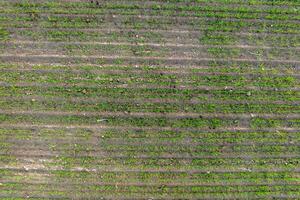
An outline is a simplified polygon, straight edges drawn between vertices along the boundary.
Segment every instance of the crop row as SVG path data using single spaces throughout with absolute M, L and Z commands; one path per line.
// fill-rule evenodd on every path
M 212 0 L 187 0 L 189 1 L 183 0 L 168 0 L 167 2 L 163 0 L 150 0 L 141 5 L 155 4 L 158 5 L 162 4 L 171 5 L 175 4 L 176 5 L 187 5 L 196 6 L 209 4 L 222 6 L 220 5 L 232 5 L 261 6 L 275 6 L 273 7 L 280 6 L 295 6 L 299 5 L 298 1 L 296 0 L 275 0 L 271 1 L 267 0 L 255 0 L 247 1 L 249 0 L 244 1 L 236 0 L 220 0 L 216 2 Z M 58 4 L 61 5 L 70 5 L 76 6 L 81 5 L 85 6 L 88 5 L 86 4 L 91 5 L 91 4 L 80 2 L 76 2 L 76 3 L 64 0 L 56 1 L 55 2 L 47 0 L 34 0 L 30 1 L 34 4 L 31 4 L 27 2 L 20 2 L 16 0 L 12 0 L 10 1 L 4 0 L 2 5 L 11 5 L 12 3 L 16 5 L 16 6 L 20 5 L 29 6 L 37 4 L 45 4 L 50 6 L 52 5 L 54 6 Z M 136 5 L 136 4 L 140 5 L 140 1 L 138 0 L 132 0 L 129 2 L 126 0 L 112 0 L 111 3 L 116 3 L 114 4 L 122 3 L 126 3 L 130 5 Z M 100 7 L 101 9 L 101 6 L 97 6 Z
M 264 76 L 279 77 L 286 76 L 295 78 L 299 78 L 299 70 L 288 65 L 281 65 L 277 67 L 269 64 L 260 63 L 257 67 L 253 64 L 242 63 L 238 64 L 237 63 L 231 64 L 226 65 L 226 63 L 211 62 L 206 66 L 187 66 L 165 65 L 160 66 L 144 65 L 133 66 L 127 65 L 106 65 L 108 64 L 100 65 L 83 64 L 57 65 L 38 65 L 27 63 L 20 63 L 16 64 L 6 63 L 0 63 L 0 72 L 34 72 L 42 74 L 45 73 L 56 73 L 87 74 L 105 74 L 109 75 L 122 74 L 139 74 L 143 75 L 147 74 L 168 75 L 173 75 L 176 77 L 185 77 L 193 75 L 195 76 L 218 75 L 243 75 L 247 77 L 256 76 L 258 73 L 260 76 Z
M 91 18 L 77 17 L 54 17 L 42 18 L 34 21 L 29 17 L 6 17 L 2 16 L 0 19 L 0 26 L 5 27 L 33 27 L 37 25 L 42 28 L 76 28 L 80 29 L 85 28 L 109 28 L 116 27 L 120 28 L 145 29 L 160 29 L 167 30 L 180 28 L 188 30 L 192 28 L 194 30 L 218 31 L 231 32 L 237 31 L 250 32 L 261 32 L 284 33 L 292 33 L 296 34 L 299 33 L 299 24 L 289 22 L 281 23 L 277 23 L 262 21 L 249 22 L 245 21 L 233 21 L 212 19 L 210 20 L 187 20 L 180 23 L 177 22 L 172 19 L 155 19 L 126 17 L 122 17 L 117 18 L 113 21 L 106 21 L 102 18 Z
M 27 156 L 9 155 L 0 155 L 0 162 L 1 166 L 19 167 L 23 168 L 27 166 L 33 169 L 70 169 L 70 170 L 74 169 L 101 170 L 115 169 L 122 170 L 128 169 L 135 170 L 158 170 L 162 169 L 167 170 L 183 170 L 187 171 L 192 170 L 202 170 L 208 172 L 227 169 L 228 170 L 251 171 L 270 169 L 293 170 L 299 169 L 299 157 L 286 154 L 287 156 L 283 157 L 277 156 L 264 157 L 262 158 L 249 156 L 248 158 L 232 157 L 218 157 L 206 159 L 202 158 L 186 158 L 184 159 L 155 157 L 151 158 L 123 156 L 121 157 L 104 157 L 82 156 L 77 156 L 54 155 L 50 157 L 48 156 L 35 156 L 31 155 Z
M 152 158 L 144 159 L 146 158 L 116 157 L 108 157 L 99 159 L 99 158 L 90 156 L 76 157 L 70 157 L 61 155 L 57 155 L 50 158 L 41 156 L 37 157 L 30 156 L 24 157 L 17 157 L 13 155 L 6 155 L 4 156 L 0 155 L 0 164 L 3 166 L 17 167 L 24 166 L 20 168 L 28 168 L 27 171 L 31 169 L 35 170 L 40 169 L 70 169 L 68 170 L 81 169 L 94 171 L 101 170 L 108 170 L 117 169 L 122 171 L 127 169 L 144 171 L 145 170 L 151 170 L 149 171 L 158 170 L 174 171 L 178 170 L 180 171 L 199 170 L 204 171 L 207 173 L 225 169 L 229 170 L 248 171 L 255 173 L 258 170 L 270 169 L 274 170 L 277 169 L 289 171 L 299 169 L 299 158 L 277 158 L 273 157 L 267 158 L 257 158 L 253 157 L 245 158 L 222 158 L 200 159 L 186 159 L 164 158 Z
M 148 160 L 171 160 L 186 161 L 188 164 L 191 161 L 207 159 L 205 160 L 219 160 L 242 159 L 246 160 L 265 159 L 283 159 L 287 160 L 292 159 L 299 159 L 297 153 L 300 149 L 296 147 L 291 147 L 283 148 L 285 147 L 269 148 L 270 149 L 265 148 L 261 151 L 257 152 L 251 150 L 240 148 L 238 144 L 236 149 L 240 149 L 240 150 L 226 151 L 226 146 L 218 149 L 216 148 L 209 151 L 200 153 L 196 151 L 192 151 L 193 149 L 188 152 L 183 151 L 179 153 L 175 151 L 176 152 L 152 151 L 148 152 L 147 149 L 144 151 L 138 152 L 134 151 L 136 150 L 130 151 L 131 148 L 126 149 L 122 148 L 118 151 L 102 149 L 90 149 L 75 145 L 74 149 L 64 149 L 56 150 L 55 146 L 56 145 L 52 144 L 53 148 L 49 149 L 42 149 L 36 148 L 34 149 L 25 147 L 23 148 L 15 148 L 13 152 L 5 151 L 1 154 L 4 159 L 7 154 L 11 157 L 11 156 L 18 157 L 18 159 L 34 158 L 55 159 L 61 156 L 66 158 L 89 159 L 89 158 L 102 160 L 107 158 L 114 159 L 124 160 L 133 158 L 139 160 L 139 159 Z M 12 144 L 15 145 L 19 145 L 22 143 Z M 115 148 L 119 146 L 116 144 Z M 247 153 L 247 156 L 243 155 Z
M 96 159 L 112 158 L 125 159 L 129 158 L 142 159 L 174 159 L 178 160 L 207 159 L 207 160 L 214 159 L 248 159 L 255 159 L 259 158 L 264 159 L 271 159 L 284 158 L 286 159 L 299 158 L 299 156 L 295 155 L 300 150 L 299 146 L 294 146 L 285 144 L 271 145 L 262 143 L 257 145 L 254 143 L 247 145 L 249 146 L 236 144 L 219 146 L 210 146 L 210 144 L 205 148 L 203 145 L 198 147 L 188 147 L 180 146 L 176 147 L 176 145 L 160 146 L 150 145 L 142 149 L 141 144 L 137 145 L 123 144 L 125 145 L 103 145 L 103 147 L 92 147 L 87 144 L 83 145 L 75 143 L 73 146 L 62 144 L 49 143 L 48 146 L 44 146 L 47 141 L 39 142 L 25 143 L 24 140 L 21 142 L 13 142 L 0 144 L 3 149 L 2 156 L 8 155 L 18 157 L 30 157 L 47 158 L 51 159 L 60 156 L 81 158 L 92 157 Z M 30 145 L 35 145 L 35 148 L 31 148 Z M 24 148 L 18 148 L 21 144 Z M 13 148 L 13 150 L 9 150 L 9 148 Z M 61 145 L 61 147 L 56 145 Z
M 226 60 L 213 61 L 203 60 L 203 65 L 195 66 L 197 65 L 183 66 L 177 64 L 179 63 L 172 64 L 171 60 L 167 61 L 168 63 L 162 64 L 162 62 L 157 62 L 156 65 L 125 65 L 120 63 L 112 64 L 107 64 L 103 63 L 98 65 L 89 63 L 77 64 L 75 63 L 67 65 L 59 64 L 55 64 L 51 65 L 47 64 L 21 63 L 14 63 L 7 59 L 7 63 L 0 64 L 0 70 L 3 72 L 26 72 L 30 73 L 35 72 L 39 74 L 53 73 L 90 74 L 107 74 L 108 76 L 112 76 L 118 74 L 124 75 L 129 74 L 138 74 L 143 75 L 147 73 L 151 74 L 164 75 L 183 77 L 187 77 L 192 75 L 197 76 L 227 75 L 232 76 L 236 75 L 239 76 L 243 75 L 246 77 L 252 77 L 259 73 L 260 76 L 281 77 L 287 76 L 295 78 L 299 78 L 299 70 L 292 65 L 295 65 L 290 63 L 270 62 L 266 62 L 262 61 L 257 63 L 251 60 L 249 61 L 242 61 L 238 60 L 234 61 L 224 61 Z M 7 55 L 1 55 L 4 57 Z
M 70 125 L 75 124 L 79 125 L 88 124 L 101 124 L 121 126 L 128 126 L 149 127 L 158 126 L 162 127 L 185 128 L 207 128 L 211 129 L 243 126 L 255 128 L 274 128 L 279 127 L 300 128 L 300 119 L 288 119 L 290 120 L 282 119 L 262 118 L 254 117 L 251 119 L 245 119 L 233 116 L 231 119 L 213 118 L 209 119 L 205 118 L 201 118 L 201 116 L 193 118 L 187 117 L 173 119 L 165 117 L 134 117 L 129 114 L 128 113 L 128 117 L 121 117 L 100 115 L 96 116 L 85 116 L 66 114 L 59 115 L 54 115 L 49 113 L 29 114 L 22 114 L 22 112 L 13 114 L 8 114 L 1 114 L 0 117 L 2 123 L 16 123 L 55 124 L 55 123 L 62 124 L 68 124 Z
M 257 140 L 264 142 L 271 142 L 276 141 L 284 143 L 291 142 L 289 141 L 299 142 L 299 131 L 292 132 L 294 131 L 270 130 L 248 130 L 240 131 L 217 130 L 211 131 L 179 130 L 173 129 L 175 130 L 143 130 L 135 128 L 129 129 L 113 127 L 104 127 L 101 129 L 87 129 L 81 128 L 71 129 L 66 127 L 64 128 L 57 128 L 29 127 L 25 128 L 11 127 L 9 128 L 5 127 L 1 127 L 0 134 L 1 139 L 5 140 L 11 138 L 28 140 L 38 138 L 36 137 L 41 137 L 41 139 L 49 140 L 57 138 L 65 139 L 74 138 L 74 141 L 82 140 L 85 141 L 89 141 L 98 138 L 102 138 L 102 140 L 112 138 L 121 138 L 144 139 L 158 139 L 167 140 L 171 142 L 174 142 L 188 138 L 192 141 L 199 141 L 199 140 L 212 142 L 214 140 L 219 141 L 223 140 L 226 144 L 228 143 L 249 142 Z
M 99 56 L 93 55 L 89 56 L 81 55 L 74 56 L 70 55 L 69 56 L 56 54 L 52 55 L 44 54 L 33 55 L 21 54 L 13 54 L 0 54 L 0 62 L 8 64 L 21 64 L 19 63 L 30 65 L 50 65 L 52 62 L 56 65 L 99 65 L 115 65 L 142 66 L 172 66 L 176 67 L 183 66 L 191 67 L 196 66 L 239 66 L 244 65 L 255 68 L 262 66 L 272 66 L 278 68 L 292 68 L 296 69 L 300 61 L 294 60 L 276 60 L 256 59 L 234 58 L 229 59 L 217 58 L 201 58 L 179 57 L 156 57 L 134 56 Z
M 88 191 L 93 190 L 100 192 L 107 192 L 111 190 L 119 192 L 131 192 L 135 193 L 140 192 L 151 193 L 155 192 L 162 193 L 193 193 L 194 195 L 200 192 L 207 190 L 207 193 L 219 193 L 223 191 L 230 192 L 236 192 L 244 190 L 256 191 L 259 187 L 264 191 L 268 192 L 281 190 L 286 191 L 290 191 L 299 192 L 299 188 L 297 188 L 298 184 L 285 185 L 278 183 L 271 184 L 265 183 L 267 184 L 250 185 L 252 184 L 246 185 L 239 184 L 226 186 L 218 185 L 194 185 L 190 186 L 180 185 L 176 185 L 172 186 L 166 185 L 161 186 L 161 185 L 154 186 L 149 184 L 138 184 L 140 183 L 129 185 L 120 184 L 114 185 L 116 184 L 103 183 L 103 184 L 99 183 L 94 185 L 85 185 L 71 184 L 68 186 L 75 190 L 79 191 L 84 188 Z M 33 183 L 24 184 L 15 182 L 9 183 L 4 183 L 2 187 L 19 189 L 23 188 L 27 186 L 30 188 L 34 188 L 38 186 Z M 55 188 L 60 191 L 72 192 L 73 191 L 68 191 L 69 187 L 59 189 L 61 186 L 61 184 L 49 185 L 42 182 L 39 187 L 35 189 L 41 188 L 41 190 L 48 191 Z
M 59 186 L 47 185 L 41 185 L 41 186 L 29 184 L 28 185 L 24 184 L 10 183 L 12 184 L 6 184 L 5 190 L 0 193 L 1 196 L 15 196 L 13 197 L 25 196 L 37 198 L 70 199 L 70 198 L 83 199 L 87 198 L 92 199 L 148 199 L 149 197 L 154 198 L 181 199 L 225 199 L 238 199 L 261 198 L 266 199 L 274 197 L 280 198 L 286 196 L 291 199 L 296 199 L 300 195 L 297 186 L 267 186 L 269 185 L 247 187 L 243 186 L 234 186 L 222 188 L 222 186 L 216 187 L 216 191 L 213 193 L 213 187 L 192 187 L 189 189 L 177 187 L 177 188 L 162 187 L 158 186 L 149 188 L 145 187 L 131 186 L 126 187 L 124 186 L 90 186 L 80 187 L 68 188 Z M 9 189 L 15 192 L 7 192 L 7 189 Z M 201 194 L 206 190 L 207 194 Z M 30 195 L 28 195 L 28 190 L 30 191 Z M 284 195 L 282 193 L 283 190 Z
M 269 181 L 294 182 L 299 181 L 298 174 L 295 172 L 257 172 L 219 173 L 196 173 L 192 174 L 188 172 L 175 173 L 169 172 L 149 172 L 145 171 L 135 172 L 100 172 L 102 173 L 83 171 L 79 172 L 75 172 L 64 170 L 59 170 L 55 171 L 50 171 L 43 173 L 42 172 L 30 173 L 33 176 L 37 174 L 40 177 L 54 176 L 54 180 L 62 181 L 65 179 L 74 183 L 77 183 L 83 180 L 90 180 L 94 182 L 98 180 L 105 182 L 117 183 L 118 182 L 124 182 L 125 179 L 131 182 L 138 182 L 136 181 L 152 183 L 157 180 L 158 182 L 163 183 L 168 183 L 176 181 L 176 183 L 186 182 L 207 184 L 210 183 L 243 183 L 246 178 L 248 183 L 257 183 L 257 184 Z M 26 172 L 15 171 L 9 170 L 0 170 L 1 176 L 7 180 L 13 181 L 17 181 L 20 177 L 25 175 Z
M 94 111 L 123 112 L 148 112 L 161 113 L 180 112 L 211 113 L 279 113 L 300 113 L 299 106 L 298 104 L 272 104 L 271 102 L 266 104 L 261 104 L 260 102 L 254 103 L 239 103 L 241 104 L 234 103 L 230 104 L 210 103 L 207 102 L 194 104 L 168 103 L 153 103 L 145 101 L 145 103 L 125 102 L 102 101 L 94 102 L 75 102 L 71 100 L 61 101 L 39 100 L 33 96 L 32 98 L 25 101 L 22 99 L 17 100 L 5 99 L 0 99 L 0 107 L 7 110 L 18 108 L 22 110 L 40 110 L 49 111 L 53 110 L 70 111 L 85 111 L 89 112 Z
M 254 152 L 265 151 L 269 149 L 270 154 L 272 149 L 278 152 L 282 149 L 283 150 L 288 149 L 293 150 L 297 150 L 299 147 L 298 139 L 294 138 L 270 138 L 260 138 L 260 137 L 253 139 L 242 138 L 238 139 L 230 138 L 212 138 L 208 139 L 194 138 L 189 140 L 186 138 L 161 138 L 157 139 L 147 138 L 133 138 L 129 139 L 115 138 L 105 138 L 105 135 L 95 137 L 91 137 L 91 139 L 73 136 L 73 138 L 67 137 L 57 136 L 53 138 L 54 136 L 43 137 L 39 135 L 37 136 L 28 135 L 21 137 L 19 134 L 14 137 L 12 136 L 1 137 L 5 142 L 0 143 L 2 146 L 17 145 L 23 143 L 23 147 L 16 147 L 16 150 L 24 148 L 30 150 L 36 147 L 42 150 L 46 150 L 51 147 L 52 151 L 69 150 L 73 150 L 93 152 L 104 150 L 107 148 L 107 152 L 135 151 L 134 146 L 137 152 L 151 152 L 152 149 L 155 152 L 172 152 L 174 149 L 174 153 L 182 151 L 185 153 L 191 153 L 199 151 L 200 154 L 201 151 L 206 152 L 215 150 L 218 153 L 222 153 L 221 149 L 224 148 L 224 153 L 232 151 L 237 151 L 250 150 Z M 162 137 L 164 133 L 157 132 L 156 134 Z M 45 142 L 49 143 L 49 147 L 43 146 Z M 149 146 L 143 146 L 143 141 Z M 73 140 L 73 144 L 69 144 L 70 140 Z M 207 144 L 207 149 L 205 149 L 205 144 Z M 34 144 L 34 147 L 29 146 Z M 257 150 L 256 147 L 260 147 Z
M 77 3 L 67 2 L 62 3 L 58 2 L 26 3 L 27 2 L 12 3 L 8 4 L 4 2 L 2 6 L 7 9 L 11 8 L 13 11 L 22 12 L 31 12 L 38 13 L 46 10 L 50 12 L 57 13 L 66 13 L 66 10 L 73 14 L 78 13 L 96 14 L 101 13 L 106 10 L 118 10 L 120 13 L 125 11 L 130 12 L 138 10 L 147 11 L 157 11 L 169 13 L 169 15 L 176 13 L 180 14 L 182 12 L 196 13 L 203 12 L 228 12 L 244 14 L 251 13 L 257 13 L 278 14 L 299 14 L 299 11 L 292 6 L 277 6 L 247 5 L 248 6 L 229 4 L 225 5 L 219 4 L 215 1 L 213 4 L 209 3 L 198 5 L 199 6 L 184 4 L 175 4 L 168 2 L 165 4 L 150 3 L 148 2 L 141 4 L 125 2 L 104 2 L 101 6 L 97 6 L 88 2 L 83 3 L 75 2 Z
M 138 99 L 140 98 L 144 99 L 153 98 L 166 98 L 180 100 L 190 100 L 192 99 L 201 101 L 202 100 L 239 100 L 248 100 L 277 101 L 279 100 L 288 102 L 289 101 L 298 101 L 300 100 L 298 91 L 279 91 L 275 92 L 270 90 L 263 91 L 259 90 L 244 90 L 246 89 L 234 90 L 224 89 L 209 91 L 206 90 L 188 89 L 183 90 L 171 88 L 169 89 L 163 89 L 155 88 L 151 89 L 133 88 L 115 88 L 93 87 L 95 88 L 87 87 L 48 87 L 46 91 L 43 87 L 24 87 L 13 86 L 9 87 L 0 87 L 0 92 L 2 97 L 10 97 L 13 93 L 16 97 L 20 96 L 29 95 L 52 97 L 58 96 L 63 97 L 82 97 L 97 98 L 101 97 L 120 98 L 129 99 L 134 98 Z
M 282 6 L 294 6 L 299 5 L 297 0 L 275 0 L 271 1 L 267 0 L 253 0 L 249 1 L 249 0 L 244 1 L 236 0 L 220 0 L 217 2 L 216 2 L 213 0 L 187 0 L 189 1 L 183 0 L 168 0 L 168 2 L 175 3 L 191 3 L 191 4 L 195 3 L 200 3 L 200 5 L 203 3 L 218 3 L 228 5 L 226 4 L 233 5 L 237 4 L 240 5 L 263 5 Z M 150 0 L 150 2 L 166 2 L 163 0 Z M 124 0 L 121 0 L 119 1 L 124 2 Z M 116 0 L 117 2 L 120 0 Z M 113 0 L 112 2 L 114 2 Z M 137 2 L 139 2 L 138 0 Z
M 207 146 L 201 141 L 195 140 L 188 142 L 184 140 L 172 139 L 172 142 L 162 141 L 154 144 L 156 141 L 149 139 L 144 139 L 145 145 L 139 140 L 131 140 L 125 141 L 115 140 L 109 140 L 101 138 L 93 138 L 98 142 L 93 142 L 84 138 L 80 138 L 85 142 L 79 140 L 79 138 L 75 139 L 59 137 L 58 139 L 46 138 L 27 137 L 20 139 L 20 136 L 16 136 L 16 138 L 6 137 L 0 145 L 2 149 L 1 156 L 6 154 L 25 157 L 54 157 L 60 155 L 68 157 L 73 156 L 78 158 L 87 156 L 101 158 L 105 157 L 124 158 L 137 158 L 144 159 L 159 158 L 188 159 L 233 159 L 238 158 L 243 159 L 266 158 L 297 158 L 297 153 L 299 150 L 299 142 L 295 139 L 291 139 L 287 142 L 276 142 L 276 140 L 267 141 L 256 139 L 249 141 L 240 142 L 233 139 L 227 139 L 223 141 L 217 138 L 208 140 Z M 26 140 L 30 138 L 31 141 Z M 69 144 L 71 140 L 73 143 Z
M 297 132 L 284 137 L 259 137 L 250 139 L 246 136 L 238 138 L 238 139 L 230 137 L 212 137 L 208 139 L 202 139 L 200 135 L 196 138 L 190 138 L 188 139 L 182 135 L 182 138 L 169 138 L 171 137 L 164 138 L 164 134 L 158 131 L 154 135 L 161 136 L 157 139 L 152 138 L 133 138 L 123 139 L 119 134 L 117 138 L 106 138 L 106 134 L 96 137 L 79 137 L 68 132 L 68 136 L 54 135 L 42 136 L 38 133 L 24 136 L 20 135 L 0 136 L 5 142 L 1 143 L 3 146 L 11 144 L 18 144 L 24 142 L 23 149 L 29 148 L 33 144 L 37 147 L 41 148 L 47 140 L 50 146 L 55 145 L 54 150 L 79 148 L 78 150 L 84 149 L 94 151 L 105 147 L 109 147 L 111 152 L 117 152 L 120 150 L 126 150 L 126 145 L 133 148 L 134 146 L 142 150 L 143 149 L 149 151 L 152 149 L 156 151 L 163 150 L 171 151 L 173 146 L 174 150 L 180 151 L 181 148 L 186 150 L 190 149 L 192 151 L 199 149 L 204 151 L 212 149 L 217 149 L 221 147 L 228 147 L 230 150 L 246 148 L 252 149 L 256 151 L 263 150 L 269 148 L 280 149 L 281 147 L 295 149 L 299 148 L 299 139 L 295 136 Z M 74 140 L 72 144 L 69 144 L 70 140 Z M 207 143 L 207 150 L 203 149 Z M 143 141 L 147 146 L 143 146 Z M 260 147 L 259 149 L 255 149 L 255 147 Z M 131 151 L 135 149 L 127 149 Z M 120 149 L 115 147 L 120 146 Z M 95 149 L 91 147 L 94 145 Z M 90 144 L 91 148 L 88 148 Z M 15 148 L 21 148 L 20 146 Z
M 69 73 L 62 73 L 58 74 L 54 72 L 43 72 L 25 71 L 21 72 L 17 71 L 6 72 L 1 71 L 0 78 L 2 82 L 12 83 L 17 83 L 21 82 L 28 83 L 46 83 L 53 84 L 57 83 L 72 84 L 83 84 L 96 85 L 103 87 L 108 85 L 133 84 L 150 84 L 159 86 L 178 86 L 182 85 L 189 86 L 215 86 L 222 87 L 220 86 L 235 87 L 249 87 L 253 86 L 258 87 L 270 87 L 281 88 L 296 87 L 300 85 L 298 78 L 291 76 L 286 76 L 258 75 L 259 76 L 252 75 L 248 76 L 235 74 L 231 75 L 224 74 L 220 75 L 208 75 L 192 74 L 187 76 L 183 76 L 174 74 L 154 74 L 146 73 L 148 74 L 120 73 L 109 74 L 107 73 L 92 73 L 86 72 L 81 74 L 68 72 Z
M 266 66 L 262 64 L 256 67 L 239 65 L 241 66 L 221 66 L 217 67 L 211 66 L 193 66 L 189 67 L 163 66 L 139 66 L 105 65 L 71 65 L 67 66 L 61 65 L 49 65 L 19 64 L 6 64 L 2 63 L 0 66 L 0 72 L 34 72 L 42 74 L 49 73 L 60 73 L 83 74 L 107 74 L 107 76 L 112 76 L 118 74 L 123 75 L 134 74 L 139 74 L 143 76 L 146 74 L 169 75 L 169 76 L 173 75 L 177 77 L 199 76 L 224 75 L 243 75 L 247 77 L 256 76 L 258 73 L 260 76 L 264 76 L 281 77 L 286 76 L 296 78 L 298 78 L 300 75 L 297 69 L 289 68 L 281 67 L 283 68 L 273 68 Z
M 235 46 L 229 47 L 226 46 L 222 47 L 210 46 L 188 47 L 175 47 L 143 45 L 129 45 L 122 44 L 118 45 L 112 44 L 73 44 L 41 43 L 29 43 L 27 44 L 15 44 L 7 43 L 2 46 L 3 50 L 0 49 L 0 51 L 4 52 L 8 54 L 27 51 L 25 52 L 29 54 L 38 54 L 45 51 L 47 54 L 76 55 L 100 55 L 107 56 L 111 55 L 134 56 L 170 57 L 179 57 L 183 55 L 186 57 L 198 57 L 213 58 L 211 57 L 221 58 L 225 57 L 230 58 L 265 59 L 276 60 L 280 59 L 293 60 L 297 60 L 300 56 L 300 52 L 298 49 L 286 48 L 269 48 L 251 47 L 251 48 Z
M 103 30 L 67 30 L 59 29 L 61 30 L 49 29 L 40 30 L 34 29 L 14 29 L 10 28 L 6 35 L 11 32 L 13 38 L 22 41 L 22 40 L 41 41 L 79 41 L 118 42 L 145 43 L 149 42 L 154 43 L 200 44 L 221 45 L 231 45 L 240 44 L 258 46 L 268 46 L 297 47 L 300 42 L 300 38 L 296 35 L 250 35 L 242 35 L 235 33 L 227 34 L 229 33 L 211 32 L 201 32 L 192 34 L 190 33 L 183 34 L 177 33 L 172 34 L 168 32 L 162 33 L 164 32 L 159 33 L 151 31 L 147 31 L 111 30 L 107 31 Z
M 176 18 L 211 18 L 228 19 L 228 18 L 233 20 L 237 19 L 252 20 L 263 20 L 284 21 L 299 20 L 300 18 L 298 14 L 287 14 L 283 12 L 278 10 L 276 14 L 265 11 L 249 12 L 239 12 L 239 10 L 232 12 L 221 10 L 213 10 L 212 7 L 209 9 L 203 9 L 203 11 L 187 11 L 186 9 L 178 10 L 154 10 L 150 8 L 126 9 L 118 9 L 106 8 L 102 9 L 80 8 L 71 8 L 71 10 L 62 9 L 61 7 L 48 10 L 43 9 L 45 8 L 31 9 L 25 9 L 4 7 L 0 11 L 4 14 L 13 14 L 18 13 L 18 15 L 25 14 L 29 14 L 34 21 L 43 16 L 52 14 L 56 16 L 60 15 L 77 16 L 90 16 L 90 17 L 110 15 L 113 14 L 118 15 L 131 16 L 147 14 L 149 16 L 173 17 Z

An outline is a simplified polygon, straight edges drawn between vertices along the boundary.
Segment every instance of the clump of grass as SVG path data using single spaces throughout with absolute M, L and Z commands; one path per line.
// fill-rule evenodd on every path
M 263 127 L 271 128 L 278 127 L 280 124 L 281 123 L 277 120 L 271 119 L 255 118 L 251 120 L 251 127 L 254 128 L 265 128 Z
M 4 41 L 8 40 L 10 35 L 8 31 L 5 29 L 1 27 L 0 28 L 0 41 Z
M 200 42 L 204 44 L 219 45 L 228 45 L 233 44 L 235 43 L 235 39 L 234 36 L 222 34 L 211 32 L 206 32 L 199 40 Z

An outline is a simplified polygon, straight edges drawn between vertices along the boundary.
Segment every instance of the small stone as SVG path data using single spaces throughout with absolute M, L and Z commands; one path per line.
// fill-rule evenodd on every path
M 247 93 L 247 96 L 251 96 L 251 92 L 249 90 Z
M 97 122 L 102 122 L 108 120 L 106 119 L 98 119 Z

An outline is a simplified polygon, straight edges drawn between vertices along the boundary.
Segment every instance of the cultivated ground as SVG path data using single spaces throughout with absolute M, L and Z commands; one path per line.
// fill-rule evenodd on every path
M 300 15 L 300 0 L 290 0 L 112 0 L 93 2 L 82 0 L 0 0 L 0 199 L 14 200 L 19 199 L 174 199 L 300 199 Z

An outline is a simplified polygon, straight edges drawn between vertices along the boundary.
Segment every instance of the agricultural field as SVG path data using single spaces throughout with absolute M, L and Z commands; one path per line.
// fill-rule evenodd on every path
M 78 0 L 0 0 L 0 200 L 43 199 L 72 199 L 76 200 L 99 199 L 149 200 L 154 199 L 228 200 L 271 199 L 300 199 L 300 0 L 100 0 L 96 1 Z

